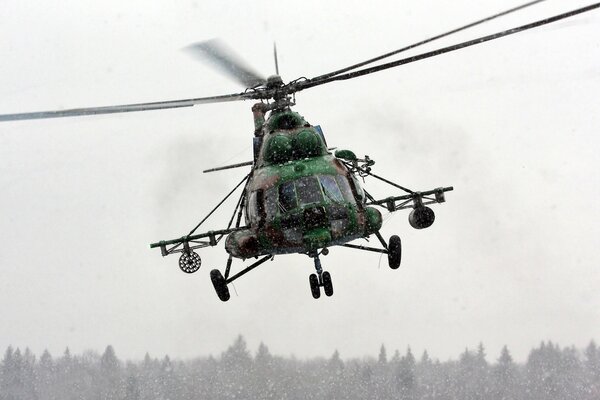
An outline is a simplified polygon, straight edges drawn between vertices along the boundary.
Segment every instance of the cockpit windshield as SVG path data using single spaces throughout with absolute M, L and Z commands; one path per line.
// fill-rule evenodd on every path
M 279 186 L 279 199 L 278 204 L 281 212 L 285 212 L 294 209 L 298 206 L 297 201 L 295 189 L 294 182 L 287 182 Z
M 296 192 L 299 200 L 300 205 L 306 205 L 314 203 L 318 203 L 323 201 L 323 194 L 320 187 L 317 177 L 313 176 L 308 176 L 299 179 L 295 181 Z
M 342 202 L 343 198 L 342 193 L 338 185 L 334 176 L 330 176 L 324 175 L 326 176 L 319 176 L 319 181 L 325 197 L 331 201 L 338 203 Z
M 340 203 L 345 202 L 356 203 L 346 176 L 340 175 L 318 175 L 303 177 L 296 180 L 282 183 L 277 189 L 273 188 L 267 192 L 266 205 L 268 215 L 274 215 L 277 208 L 279 212 L 284 213 L 291 211 L 301 206 L 317 203 Z M 276 193 L 278 199 L 274 202 Z

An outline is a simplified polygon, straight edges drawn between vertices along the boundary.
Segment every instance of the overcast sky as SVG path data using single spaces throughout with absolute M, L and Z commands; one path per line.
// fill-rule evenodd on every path
M 244 169 L 202 175 L 202 169 L 251 159 L 252 121 L 249 102 L 205 105 L 184 109 L 89 117 L 0 123 L 0 348 L 12 345 L 60 354 L 67 345 L 76 352 L 113 345 L 120 357 L 141 358 L 146 352 L 183 358 L 221 353 L 241 332 L 253 350 L 263 340 L 273 353 L 301 357 L 328 356 L 337 348 L 343 357 L 376 355 L 381 344 L 404 351 L 409 344 L 418 355 L 425 349 L 443 360 L 484 342 L 491 361 L 496 359 L 506 343 L 518 360 L 525 360 L 528 350 L 544 339 L 581 347 L 600 335 L 599 170 L 600 10 L 566 21 L 358 79 L 333 83 L 298 94 L 296 110 L 313 124 L 321 124 L 330 145 L 368 155 L 377 161 L 373 171 L 417 191 L 453 185 L 445 204 L 435 206 L 437 220 L 431 228 L 416 232 L 407 222 L 407 211 L 392 214 L 383 228 L 383 236 L 401 235 L 404 252 L 402 267 L 392 272 L 377 254 L 336 247 L 321 261 L 333 278 L 335 296 L 313 300 L 307 278 L 313 270 L 312 260 L 303 255 L 279 256 L 236 282 L 229 303 L 219 301 L 207 276 L 212 268 L 223 268 L 227 257 L 222 246 L 201 251 L 203 267 L 191 277 L 178 270 L 177 255 L 164 258 L 147 244 L 185 234 L 243 177 Z M 53 2 L 4 0 L 0 9 L 0 113 L 20 112 L 177 99 L 239 92 L 242 88 L 180 50 L 191 43 L 219 36 L 262 74 L 273 74 L 272 43 L 277 40 L 280 72 L 284 80 L 315 76 L 384 53 L 516 5 L 519 1 L 294 2 L 194 1 L 179 2 L 86 0 Z M 592 1 L 549 1 L 406 54 L 415 54 L 564 12 Z M 367 178 L 366 188 L 379 198 L 400 193 Z M 206 222 L 207 230 L 225 227 L 231 208 Z

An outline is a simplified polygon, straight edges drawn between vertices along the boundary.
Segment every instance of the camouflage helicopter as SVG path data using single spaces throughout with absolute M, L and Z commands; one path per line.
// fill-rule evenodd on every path
M 543 1 L 536 0 L 400 49 L 348 67 L 309 79 L 301 78 L 285 84 L 279 75 L 276 49 L 274 49 L 276 74 L 266 79 L 255 73 L 221 43 L 214 40 L 193 45 L 187 49 L 194 54 L 213 61 L 222 70 L 247 88 L 244 92 L 217 96 L 158 102 L 0 115 L 0 121 L 64 117 L 164 109 L 240 100 L 260 100 L 252 106 L 254 120 L 253 161 L 205 170 L 210 172 L 239 167 L 250 167 L 250 171 L 187 235 L 171 240 L 164 240 L 151 244 L 150 248 L 161 248 L 161 255 L 180 254 L 179 268 L 186 273 L 198 272 L 202 258 L 194 251 L 200 248 L 217 245 L 224 239 L 228 256 L 224 273 L 217 269 L 210 271 L 211 281 L 220 300 L 227 301 L 230 297 L 228 285 L 276 255 L 298 253 L 307 255 L 314 260 L 315 273 L 309 275 L 310 290 L 314 298 L 321 297 L 321 287 L 327 297 L 333 294 L 331 275 L 321 267 L 320 256 L 327 255 L 331 246 L 343 246 L 355 249 L 386 254 L 391 269 L 400 267 L 402 252 L 401 239 L 395 234 L 387 241 L 381 236 L 382 216 L 377 207 L 393 212 L 404 209 L 411 209 L 408 219 L 412 228 L 423 229 L 433 225 L 435 214 L 427 205 L 445 202 L 445 194 L 453 187 L 441 187 L 424 191 L 413 191 L 372 173 L 373 160 L 367 156 L 359 158 L 351 150 L 336 150 L 329 148 L 320 126 L 310 124 L 299 114 L 291 109 L 295 104 L 295 93 L 313 87 L 334 81 L 351 79 L 485 42 L 567 18 L 600 7 L 598 3 L 497 33 L 373 67 L 357 69 L 366 65 Z M 226 228 L 196 233 L 199 227 L 241 187 L 244 187 Z M 360 185 L 359 178 L 366 177 L 380 180 L 405 193 L 377 199 Z M 233 258 L 258 260 L 231 276 Z M 373 235 L 377 238 L 381 248 L 349 243 L 357 239 L 366 239 Z

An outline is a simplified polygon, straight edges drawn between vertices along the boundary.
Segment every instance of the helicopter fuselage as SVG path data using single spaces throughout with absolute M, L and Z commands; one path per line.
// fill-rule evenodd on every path
M 201 267 L 201 257 L 193 250 L 209 246 L 216 246 L 225 237 L 225 248 L 229 255 L 223 275 L 219 269 L 211 270 L 210 277 L 217 294 L 223 302 L 231 298 L 227 285 L 277 255 L 294 253 L 305 254 L 314 260 L 315 273 L 308 276 L 313 298 L 320 298 L 321 288 L 328 297 L 333 294 L 331 275 L 323 269 L 319 256 L 328 254 L 328 248 L 337 245 L 386 255 L 391 269 L 400 268 L 402 249 L 400 237 L 394 234 L 386 241 L 381 234 L 382 214 L 375 206 L 384 208 L 391 212 L 411 208 L 409 223 L 416 229 L 428 228 L 434 221 L 434 212 L 426 205 L 445 202 L 444 193 L 454 188 L 444 187 L 422 192 L 412 191 L 370 172 L 374 161 L 367 156 L 359 158 L 349 149 L 330 152 L 320 127 L 309 124 L 298 113 L 290 111 L 291 101 L 286 99 L 272 104 L 258 103 L 252 107 L 255 122 L 254 153 L 253 161 L 210 169 L 204 172 L 217 171 L 251 165 L 253 169 L 238 184 L 188 235 L 176 239 L 152 243 L 151 248 L 160 247 L 162 256 L 180 252 L 179 268 L 186 273 L 196 272 Z M 196 229 L 244 183 L 244 188 L 226 229 L 195 233 Z M 378 200 L 361 188 L 358 179 L 371 176 L 407 193 Z M 230 275 L 233 257 L 241 259 L 258 259 L 238 273 Z M 382 248 L 348 243 L 356 239 L 366 238 L 375 235 Z M 270 110 L 269 118 L 265 120 L 265 113 Z M 242 226 L 242 215 L 246 221 Z
M 250 228 L 232 233 L 228 236 L 225 246 L 227 251 L 235 257 L 246 259 L 264 254 L 309 253 L 318 249 L 347 242 L 357 238 L 367 236 L 379 230 L 382 221 L 381 212 L 371 207 L 364 207 L 360 188 L 346 169 L 332 154 L 304 160 L 294 161 L 275 167 L 265 167 L 254 171 L 251 183 L 247 189 L 245 211 L 246 223 Z
M 232 256 L 244 259 L 265 254 L 310 253 L 329 246 L 345 243 L 360 237 L 366 237 L 380 229 L 382 221 L 381 213 L 377 209 L 365 206 L 364 194 L 357 181 L 344 164 L 327 150 L 324 138 L 319 129 L 308 124 L 296 112 L 286 111 L 271 114 L 257 138 L 260 143 L 257 149 L 255 166 L 245 190 L 245 214 L 247 229 L 233 232 L 227 237 L 225 248 Z

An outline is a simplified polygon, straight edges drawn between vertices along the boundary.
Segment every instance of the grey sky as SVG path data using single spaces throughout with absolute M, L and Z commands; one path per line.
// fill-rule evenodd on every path
M 197 106 L 189 109 L 0 124 L 0 272 L 0 346 L 12 345 L 60 353 L 68 344 L 74 352 L 113 344 L 119 356 L 142 357 L 145 352 L 183 357 L 220 352 L 241 332 L 254 349 L 262 339 L 275 354 L 328 355 L 337 348 L 344 357 L 376 354 L 381 343 L 403 350 L 409 343 L 417 354 L 425 348 L 443 360 L 483 341 L 492 360 L 506 343 L 520 361 L 541 339 L 582 346 L 600 335 L 600 280 L 598 242 L 599 161 L 600 12 L 596 11 L 561 23 L 351 81 L 334 83 L 297 94 L 297 111 L 324 129 L 329 144 L 371 156 L 377 163 L 373 171 L 418 191 L 454 184 L 446 204 L 435 207 L 437 218 L 432 228 L 417 232 L 407 224 L 407 213 L 395 213 L 384 226 L 384 235 L 400 234 L 405 252 L 401 269 L 392 272 L 377 255 L 335 248 L 322 261 L 333 277 L 335 296 L 314 301 L 306 279 L 313 268 L 308 256 L 280 256 L 237 282 L 229 303 L 218 301 L 207 274 L 212 268 L 223 266 L 227 256 L 221 247 L 202 252 L 203 267 L 191 277 L 179 271 L 175 255 L 163 259 L 148 243 L 186 234 L 243 175 L 242 169 L 204 175 L 201 169 L 250 159 L 252 131 L 251 102 Z M 0 8 L 0 113 L 19 112 L 176 99 L 238 92 L 242 88 L 179 50 L 193 42 L 219 36 L 265 76 L 273 72 L 272 42 L 277 39 L 280 71 L 284 81 L 321 74 L 366 59 L 519 4 L 505 1 L 303 2 L 227 2 L 69 1 L 55 2 L 5 0 Z M 550 1 L 418 50 L 432 49 L 570 10 L 589 1 Z M 382 197 L 396 193 L 367 179 L 366 189 Z M 207 223 L 207 229 L 225 225 L 228 210 Z

